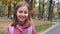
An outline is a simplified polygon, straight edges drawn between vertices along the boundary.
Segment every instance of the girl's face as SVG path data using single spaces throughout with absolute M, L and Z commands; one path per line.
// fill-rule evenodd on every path
M 17 9 L 17 14 L 16 14 L 19 21 L 25 21 L 28 17 L 28 10 L 27 6 L 23 6 Z

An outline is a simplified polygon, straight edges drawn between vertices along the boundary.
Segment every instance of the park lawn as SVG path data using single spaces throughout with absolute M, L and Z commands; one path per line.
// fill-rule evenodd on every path
M 45 30 L 51 26 L 53 25 L 49 23 L 46 23 L 48 24 L 40 25 L 36 26 L 35 28 L 37 32 L 37 33 Z
M 2 31 L 0 31 L 0 34 L 4 34 L 4 32 Z

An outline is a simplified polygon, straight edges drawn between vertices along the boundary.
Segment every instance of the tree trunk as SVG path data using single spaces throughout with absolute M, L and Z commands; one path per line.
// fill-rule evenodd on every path
M 43 5 L 42 10 L 42 18 L 43 20 L 44 9 L 44 0 L 43 0 L 43 4 L 41 5 Z
M 11 5 L 8 5 L 8 17 L 10 17 L 11 7 Z
M 53 14 L 52 7 L 52 0 L 50 0 L 49 4 L 50 2 L 49 8 L 48 19 L 48 20 L 52 20 L 52 12 Z
M 58 12 L 59 16 L 59 20 L 60 18 L 60 12 Z
M 39 1 L 39 16 L 38 16 L 40 20 L 41 18 L 41 8 L 40 4 L 41 4 L 40 0 Z

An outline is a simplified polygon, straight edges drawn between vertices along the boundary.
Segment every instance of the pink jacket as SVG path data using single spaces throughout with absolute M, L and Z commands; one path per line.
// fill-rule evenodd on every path
M 14 34 L 28 34 L 28 27 L 26 28 L 21 27 L 20 25 L 16 25 L 16 27 L 14 29 Z M 32 34 L 36 34 L 36 32 L 34 28 L 34 26 L 32 26 Z M 5 33 L 5 34 L 9 34 L 9 29 L 8 27 Z

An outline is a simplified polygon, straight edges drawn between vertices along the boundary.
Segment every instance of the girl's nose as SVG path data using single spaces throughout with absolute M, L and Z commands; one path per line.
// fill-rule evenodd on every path
M 20 14 L 24 16 L 25 14 L 24 13 Z

